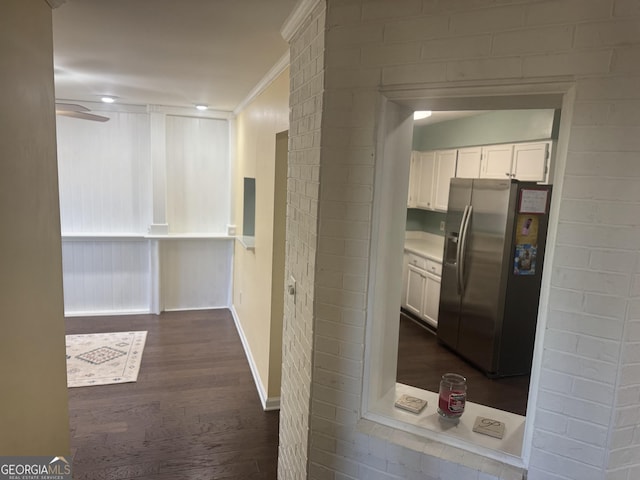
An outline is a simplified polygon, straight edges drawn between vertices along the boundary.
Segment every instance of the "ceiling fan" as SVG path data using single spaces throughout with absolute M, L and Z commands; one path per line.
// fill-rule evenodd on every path
M 78 104 L 66 103 L 56 103 L 56 114 L 59 115 L 88 120 L 101 122 L 105 122 L 109 120 L 109 117 L 107 117 L 90 113 L 90 109 Z

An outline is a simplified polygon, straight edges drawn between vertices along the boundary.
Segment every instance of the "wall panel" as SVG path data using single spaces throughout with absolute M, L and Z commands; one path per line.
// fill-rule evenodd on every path
M 163 310 L 178 310 L 223 307 L 227 307 L 230 302 L 232 252 L 232 239 L 174 239 L 162 241 L 160 246 L 161 270 L 161 296 L 163 300 Z
M 110 121 L 103 123 L 57 116 L 58 160 L 60 192 L 61 227 L 63 233 L 144 233 L 149 224 L 151 211 L 149 141 L 149 119 L 148 114 L 116 112 L 98 112 L 110 117 Z
M 150 312 L 150 296 L 151 292 L 150 277 L 149 240 L 143 239 L 110 239 L 65 239 L 62 244 L 65 315 L 82 315 L 132 313 Z

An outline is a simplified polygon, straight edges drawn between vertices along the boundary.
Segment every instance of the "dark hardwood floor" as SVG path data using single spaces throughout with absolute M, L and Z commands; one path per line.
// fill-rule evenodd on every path
M 271 480 L 277 478 L 278 412 L 264 412 L 239 338 L 230 313 L 226 309 L 145 315 L 110 317 L 66 318 L 66 329 L 69 334 L 148 330 L 138 381 L 134 383 L 74 388 L 69 389 L 70 428 L 75 480 L 121 479 L 154 480 L 184 479 L 197 480 L 223 479 L 232 480 L 248 479 Z
M 437 342 L 436 335 L 428 331 L 411 320 L 406 315 L 400 314 L 400 321 L 397 376 L 398 382 L 438 393 L 440 379 L 443 374 L 448 372 L 459 373 L 467 378 L 467 399 L 472 402 L 525 416 L 530 376 L 523 376 L 494 379 L 489 379 L 480 371 Z

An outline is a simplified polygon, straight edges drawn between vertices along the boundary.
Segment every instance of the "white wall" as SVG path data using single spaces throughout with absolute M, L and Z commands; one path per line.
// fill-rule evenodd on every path
M 554 183 L 557 212 L 550 249 L 556 253 L 547 264 L 549 299 L 542 309 L 546 325 L 540 339 L 530 415 L 528 479 L 636 479 L 640 473 L 640 439 L 636 433 L 640 417 L 640 378 L 638 370 L 640 275 L 639 185 L 640 119 L 640 11 L 637 1 L 615 0 L 484 2 L 461 0 L 453 2 L 356 0 L 348 2 L 329 0 L 325 25 L 320 11 L 306 18 L 291 40 L 292 69 L 291 130 L 296 131 L 321 107 L 320 149 L 308 135 L 293 140 L 291 158 L 319 158 L 320 185 L 307 201 L 307 206 L 319 202 L 316 237 L 312 227 L 288 230 L 289 273 L 302 264 L 312 282 L 301 285 L 305 308 L 286 309 L 283 390 L 291 393 L 281 424 L 280 478 L 399 479 L 519 478 L 518 472 L 461 450 L 360 420 L 363 350 L 366 346 L 368 258 L 360 256 L 370 242 L 372 201 L 378 144 L 377 119 L 379 89 L 398 90 L 420 86 L 455 96 L 454 88 L 484 86 L 498 92 L 501 85 L 527 86 L 531 82 L 565 82 L 575 88 L 575 113 L 566 126 L 566 144 L 557 152 L 566 158 L 566 169 Z M 317 65 L 315 54 L 324 49 L 324 83 L 310 83 Z M 308 215 L 315 226 L 314 208 L 305 212 L 291 201 L 290 222 Z M 291 421 L 309 411 L 310 434 Z M 293 185 L 309 184 L 302 168 L 294 173 Z M 301 473 L 293 456 L 310 459 Z M 327 41 L 308 26 L 319 21 Z M 300 86 L 307 88 L 307 96 L 296 92 Z
M 101 110 L 101 105 L 93 104 L 91 110 L 111 118 L 108 122 L 100 123 L 58 116 L 60 199 L 62 221 L 65 299 L 65 314 L 70 315 L 145 313 L 181 309 L 226 307 L 230 304 L 232 241 L 225 233 L 229 222 L 231 193 L 228 120 L 224 118 L 208 118 L 169 114 L 156 107 L 150 115 L 145 107 L 119 106 Z M 155 223 L 167 226 L 160 236 L 151 226 Z

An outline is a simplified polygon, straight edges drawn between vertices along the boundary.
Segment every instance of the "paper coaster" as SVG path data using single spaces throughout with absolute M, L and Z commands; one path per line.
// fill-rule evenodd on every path
M 502 439 L 504 435 L 505 427 L 504 423 L 496 420 L 484 417 L 478 416 L 475 421 L 473 428 L 473 432 L 479 433 L 490 436 L 495 438 Z
M 427 401 L 417 397 L 411 396 L 404 393 L 395 403 L 395 407 L 409 411 L 413 413 L 418 413 L 422 411 L 427 404 Z

